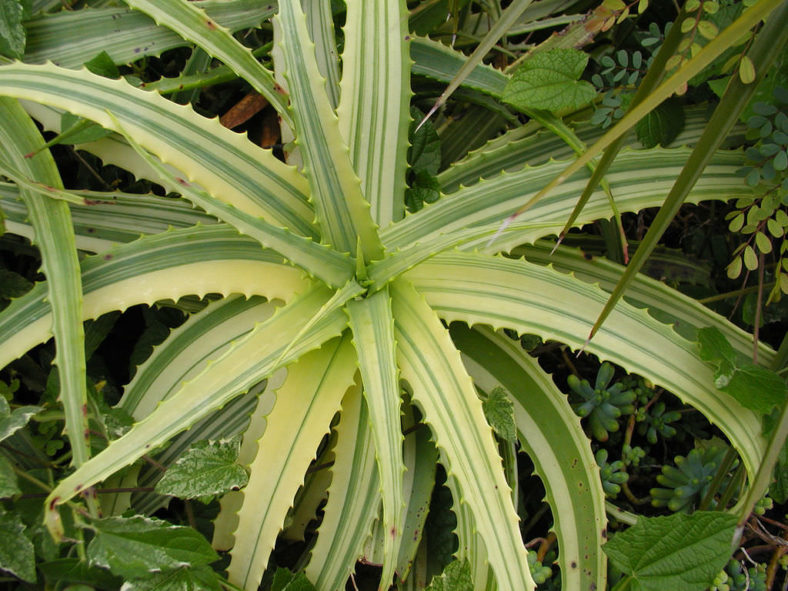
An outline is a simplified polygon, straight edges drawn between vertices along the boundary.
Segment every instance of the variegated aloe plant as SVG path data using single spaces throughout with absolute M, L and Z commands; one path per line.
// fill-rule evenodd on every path
M 560 231 L 589 175 L 578 172 L 490 241 L 504 218 L 549 182 L 566 165 L 543 156 L 556 153 L 552 137 L 514 131 L 452 166 L 439 177 L 445 196 L 414 214 L 406 215 L 405 198 L 412 73 L 450 79 L 465 57 L 409 33 L 405 1 L 348 1 L 341 63 L 327 2 L 310 2 L 309 21 L 299 0 L 279 1 L 272 72 L 262 66 L 222 23 L 197 4 L 176 0 L 127 0 L 128 6 L 152 17 L 145 32 L 203 48 L 267 98 L 294 139 L 287 163 L 195 111 L 144 89 L 69 67 L 89 59 L 103 30 L 70 41 L 71 54 L 36 45 L 37 57 L 0 66 L 0 159 L 11 183 L 0 184 L 8 230 L 32 237 L 41 250 L 46 279 L 0 314 L 1 367 L 54 335 L 66 423 L 75 469 L 47 498 L 47 524 L 59 536 L 61 506 L 81 494 L 96 514 L 90 488 L 103 480 L 135 484 L 136 471 L 116 473 L 165 445 L 165 465 L 193 440 L 221 437 L 245 429 L 241 457 L 251 472 L 247 487 L 224 496 L 213 545 L 230 551 L 229 580 L 249 590 L 256 589 L 287 516 L 314 509 L 315 474 L 298 494 L 322 440 L 335 430 L 328 500 L 305 570 L 318 589 L 341 589 L 363 552 L 368 535 L 375 534 L 383 564 L 380 589 L 387 588 L 395 574 L 404 580 L 418 552 L 437 460 L 445 467 L 457 517 L 458 557 L 470 561 L 476 589 L 534 589 L 511 490 L 514 456 L 502 458 L 478 396 L 502 388 L 512 400 L 520 449 L 529 454 L 545 484 L 560 548 L 559 562 L 564 589 L 605 589 L 605 499 L 588 441 L 565 396 L 504 328 L 580 347 L 621 270 L 562 250 L 545 266 L 501 253 Z M 628 302 L 621 302 L 586 349 L 666 388 L 704 413 L 734 444 L 751 476 L 758 470 L 765 448 L 758 416 L 715 388 L 711 369 L 697 356 L 692 327 L 716 325 L 741 352 L 750 351 L 749 336 L 663 284 L 638 277 Z M 133 428 L 91 457 L 87 429 L 83 321 L 130 305 L 211 293 L 222 295 L 169 336 L 128 385 L 120 406 L 136 418 Z M 104 204 L 64 190 L 48 150 L 25 159 L 44 143 L 29 114 L 54 129 L 61 110 L 77 114 L 115 133 L 83 148 L 183 196 L 181 200 L 121 195 Z M 622 212 L 660 205 L 690 152 L 682 148 L 622 151 L 605 176 Z M 690 201 L 736 197 L 748 191 L 736 176 L 741 154 L 719 152 L 689 194 Z M 496 98 L 507 76 L 481 65 L 466 82 Z M 162 49 L 145 46 L 138 30 L 116 44 L 118 62 Z M 606 196 L 599 190 L 576 220 L 577 225 L 609 216 Z M 119 499 L 101 504 L 105 514 L 118 514 L 128 507 Z M 676 320 L 682 332 L 654 318 L 644 307 Z M 256 3 L 228 2 L 242 13 Z M 31 63 L 48 57 L 63 65 Z M 77 248 L 96 254 L 79 260 Z M 774 354 L 763 346 L 761 360 Z

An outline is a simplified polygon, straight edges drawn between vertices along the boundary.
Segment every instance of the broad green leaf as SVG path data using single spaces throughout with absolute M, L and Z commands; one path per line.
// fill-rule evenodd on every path
M 520 538 L 516 515 L 490 427 L 485 421 L 480 401 L 456 351 L 438 317 L 408 282 L 399 280 L 393 283 L 391 289 L 401 373 L 413 389 L 413 401 L 421 408 L 436 440 L 436 444 L 442 451 L 455 501 L 465 505 L 473 517 L 473 523 L 487 549 L 487 556 L 501 590 L 533 589 L 534 585 L 527 564 L 527 554 Z M 489 492 L 482 498 L 473 492 L 480 489 Z
M 114 574 L 130 579 L 148 576 L 152 572 L 175 569 L 188 565 L 194 566 L 210 564 L 220 558 L 204 538 L 195 530 L 182 526 L 174 526 L 165 521 L 146 517 L 136 516 L 129 518 L 111 517 L 93 522 L 95 536 L 87 548 L 87 556 L 91 564 L 107 568 Z
M 382 256 L 382 248 L 370 211 L 369 203 L 364 199 L 360 182 L 341 132 L 338 119 L 330 104 L 315 60 L 314 47 L 309 38 L 305 16 L 298 0 L 281 0 L 277 21 L 281 27 L 280 46 L 284 56 L 285 72 L 293 108 L 296 135 L 305 166 L 305 174 L 310 181 L 311 193 L 322 235 L 321 240 L 338 251 L 355 254 L 359 245 L 365 261 Z M 375 185 L 369 190 L 378 190 Z
M 16 408 L 11 412 L 7 401 L 4 397 L 0 397 L 0 441 L 6 439 L 25 426 L 33 416 L 42 411 L 43 407 L 33 406 L 25 406 Z
M 721 388 L 736 399 L 742 406 L 763 414 L 769 413 L 775 407 L 779 407 L 786 403 L 786 395 L 788 391 L 784 379 L 774 372 L 766 368 L 749 363 L 737 367 L 733 372 L 728 383 Z
M 75 558 L 62 558 L 38 563 L 37 567 L 43 575 L 46 582 L 52 586 L 71 583 L 92 585 L 95 589 L 118 588 L 123 582 L 103 568 L 90 566 L 86 561 Z
M 240 438 L 236 438 L 226 441 L 200 441 L 189 447 L 184 453 L 166 472 L 156 485 L 156 493 L 183 498 L 194 498 L 222 494 L 230 490 L 241 488 L 249 481 L 245 469 L 236 462 L 240 446 Z
M 4 0 L 0 5 L 0 55 L 5 55 L 14 58 L 21 59 L 24 53 L 26 42 L 26 33 L 25 28 L 22 23 L 24 16 L 24 8 L 22 0 Z
M 697 512 L 691 515 L 680 513 L 665 517 L 639 518 L 637 524 L 625 531 L 616 534 L 603 548 L 612 562 L 622 571 L 633 579 L 632 590 L 663 591 L 667 589 L 678 591 L 701 591 L 707 588 L 729 559 L 734 531 L 737 520 L 736 516 L 719 512 Z
M 685 115 L 684 106 L 676 101 L 672 100 L 667 100 L 648 114 L 636 124 L 635 129 L 637 137 L 646 148 L 651 148 L 660 145 L 664 147 L 672 143 L 681 131 L 684 123 Z
M 736 362 L 736 355 L 733 348 L 720 330 L 714 327 L 705 327 L 698 330 L 698 340 L 700 357 L 705 361 L 712 363 L 717 363 L 721 361 L 726 361 L 732 365 Z
M 84 65 L 88 70 L 98 75 L 109 78 L 120 78 L 120 72 L 109 54 L 104 50 L 103 50 L 91 59 L 85 62 Z
M 309 581 L 306 576 L 302 573 L 295 574 L 287 569 L 279 567 L 275 573 L 271 585 L 270 591 L 315 591 L 315 587 Z
M 33 544 L 25 534 L 26 527 L 18 513 L 8 513 L 0 508 L 0 531 L 4 532 L 0 540 L 0 569 L 4 570 L 25 581 L 32 583 L 36 582 L 35 555 Z
M 503 93 L 502 100 L 521 110 L 538 109 L 558 114 L 579 109 L 593 100 L 597 94 L 594 86 L 587 82 L 579 80 L 587 64 L 588 57 L 584 52 L 573 49 L 552 49 L 545 51 L 537 52 L 523 62 L 514 73 Z
M 384 547 L 383 581 L 390 581 L 393 576 L 402 541 L 405 504 L 403 493 L 403 475 L 405 468 L 402 458 L 401 404 L 399 380 L 396 361 L 396 348 L 394 336 L 394 321 L 391 308 L 391 300 L 388 289 L 384 289 L 366 298 L 349 302 L 346 308 L 349 318 L 358 360 L 376 453 L 383 508 L 384 529 L 386 533 Z
M 351 162 L 360 180 L 361 192 L 369 201 L 372 218 L 380 228 L 404 217 L 405 170 L 407 165 L 409 104 L 410 100 L 410 61 L 408 57 L 409 39 L 404 0 L 382 2 L 348 2 L 344 32 L 345 45 L 342 57 L 342 73 L 340 101 L 337 111 L 341 136 L 349 147 Z
M 149 577 L 138 579 L 132 579 L 125 582 L 123 586 L 124 591 L 222 591 L 224 587 L 220 578 L 213 569 L 204 565 L 194 567 L 183 567 L 172 570 L 152 573 Z
M 769 490 L 771 497 L 778 503 L 784 503 L 788 498 L 788 443 L 786 443 L 780 451 L 775 468 L 774 480 Z
M 100 126 L 82 118 L 68 113 L 64 113 L 61 120 L 61 133 L 56 139 L 56 143 L 68 145 L 92 142 L 107 136 L 112 132 L 103 128 Z
M 408 137 L 410 145 L 408 152 L 408 162 L 412 170 L 417 173 L 423 171 L 431 175 L 437 175 L 441 162 L 441 146 L 440 139 L 432 122 L 428 121 L 418 128 L 418 123 L 425 115 L 417 108 L 411 107 L 411 122 Z
M 304 474 L 322 438 L 329 430 L 332 417 L 339 409 L 343 395 L 352 386 L 356 367 L 349 337 L 328 342 L 323 348 L 302 356 L 295 365 L 289 368 L 287 380 L 277 392 L 277 400 L 272 411 L 267 417 L 267 426 L 259 442 L 256 456 L 250 466 L 250 479 L 246 488 L 234 496 L 243 495 L 243 503 L 237 513 L 237 528 L 234 533 L 235 540 L 228 575 L 231 582 L 250 590 L 256 589 L 268 562 L 268 558 L 298 488 L 303 482 Z M 261 506 L 265 510 L 261 517 Z
M 434 576 L 426 591 L 474 591 L 473 582 L 471 576 L 470 564 L 466 561 L 455 560 L 448 564 L 440 576 Z
M 22 493 L 18 486 L 17 476 L 10 461 L 5 456 L 0 456 L 0 498 L 8 498 L 20 493 Z
M 507 442 L 515 441 L 517 436 L 514 415 L 514 407 L 506 392 L 503 388 L 498 387 L 492 390 L 482 402 L 484 412 L 487 420 L 497 435 Z

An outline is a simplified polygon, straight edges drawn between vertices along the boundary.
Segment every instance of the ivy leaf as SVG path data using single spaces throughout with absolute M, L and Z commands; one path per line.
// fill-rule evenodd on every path
M 411 107 L 411 121 L 409 129 L 409 137 L 410 147 L 408 151 L 408 161 L 414 172 L 426 171 L 431 175 L 436 175 L 439 171 L 441 160 L 441 152 L 440 139 L 431 120 L 427 120 L 420 128 L 416 129 L 425 116 L 419 109 Z
M 702 360 L 713 363 L 717 363 L 723 359 L 732 365 L 735 363 L 736 356 L 735 351 L 720 330 L 714 327 L 705 327 L 698 330 L 698 342 L 700 349 L 699 353 Z
M 242 466 L 236 463 L 240 448 L 240 438 L 236 437 L 230 440 L 220 441 L 199 441 L 191 445 L 166 472 L 156 485 L 156 493 L 184 498 L 194 498 L 215 495 L 238 489 L 246 485 L 248 481 L 248 474 Z
M 20 493 L 22 492 L 18 487 L 18 483 L 16 474 L 10 461 L 3 456 L 0 456 L 0 498 L 8 498 Z
M 307 578 L 303 572 L 296 574 L 285 568 L 280 568 L 275 572 L 271 586 L 270 591 L 315 591 L 315 587 Z
M 537 109 L 549 111 L 555 114 L 578 109 L 592 101 L 596 95 L 596 90 L 589 82 L 579 80 L 588 62 L 588 56 L 583 52 L 575 49 L 559 48 L 536 53 L 522 64 L 514 73 L 504 90 L 502 100 L 521 110 Z
M 43 410 L 40 406 L 26 406 L 14 409 L 11 413 L 8 402 L 4 397 L 0 397 L 0 442 L 25 426 L 31 417 Z
M 123 587 L 123 591 L 221 591 L 222 586 L 220 577 L 209 567 L 203 565 L 192 568 L 181 568 L 174 570 L 156 573 L 149 577 L 127 581 Z
M 13 58 L 19 59 L 23 58 L 26 42 L 26 33 L 22 22 L 25 16 L 25 4 L 20 0 L 3 0 L 0 4 L 0 54 Z
M 442 574 L 438 577 L 434 577 L 426 591 L 474 591 L 473 582 L 471 577 L 470 564 L 465 560 L 461 561 L 455 560 L 447 565 Z
M 26 528 L 19 515 L 15 513 L 7 513 L 0 509 L 0 551 L 0 568 L 11 573 L 22 580 L 32 583 L 36 582 L 34 547 L 32 543 L 24 533 Z
M 120 73 L 114 61 L 106 51 L 102 51 L 90 60 L 84 63 L 84 66 L 91 72 L 97 75 L 112 79 L 116 79 L 120 78 Z
M 635 128 L 638 139 L 646 148 L 652 148 L 658 145 L 666 146 L 672 142 L 681 131 L 684 125 L 685 115 L 682 106 L 675 100 L 667 100 L 658 106 L 637 123 Z
M 627 530 L 617 534 L 602 548 L 616 567 L 632 578 L 631 590 L 654 591 L 701 591 L 708 588 L 716 576 L 723 568 L 730 557 L 731 543 L 737 520 L 736 516 L 720 512 L 698 512 L 691 515 L 679 513 L 665 517 L 639 518 L 636 524 Z
M 516 440 L 517 435 L 514 414 L 514 408 L 513 403 L 504 389 L 500 387 L 496 387 L 482 403 L 485 416 L 488 422 L 498 436 L 507 441 L 512 442 Z
M 139 516 L 128 518 L 111 517 L 93 522 L 97 534 L 87 547 L 87 555 L 91 564 L 109 569 L 112 573 L 127 579 L 149 577 L 151 572 L 176 569 L 185 566 L 196 566 L 215 562 L 219 557 L 204 538 L 196 531 L 188 527 L 171 525 L 165 521 Z

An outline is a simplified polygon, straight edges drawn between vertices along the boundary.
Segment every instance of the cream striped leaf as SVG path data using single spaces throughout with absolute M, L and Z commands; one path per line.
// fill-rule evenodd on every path
M 519 332 L 536 334 L 578 348 L 584 345 L 583 338 L 608 296 L 603 290 L 587 284 L 580 284 L 571 276 L 519 260 L 468 253 L 454 252 L 437 256 L 404 275 L 444 320 L 511 328 Z M 712 369 L 699 358 L 696 345 L 682 338 L 667 325 L 662 324 L 643 311 L 621 302 L 604 327 L 586 349 L 603 360 L 609 360 L 665 388 L 700 411 L 723 431 L 739 452 L 750 476 L 757 472 L 766 442 L 761 434 L 760 418 L 753 412 L 740 406 L 732 397 L 715 389 Z
M 412 388 L 414 402 L 423 412 L 425 421 L 432 431 L 449 476 L 448 482 L 456 485 L 452 492 L 456 503 L 465 504 L 473 516 L 473 524 L 483 540 L 487 550 L 487 558 L 496 576 L 498 587 L 501 591 L 533 591 L 535 586 L 528 568 L 526 551 L 520 538 L 518 520 L 491 430 L 485 419 L 479 399 L 446 330 L 420 294 L 406 281 L 398 280 L 392 283 L 391 290 L 401 372 Z

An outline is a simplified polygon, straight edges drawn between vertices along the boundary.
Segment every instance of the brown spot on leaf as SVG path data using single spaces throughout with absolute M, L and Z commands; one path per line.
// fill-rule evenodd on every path
M 108 261 L 113 259 L 113 255 L 111 254 L 105 254 L 103 257 L 103 259 Z
M 211 20 L 207 20 L 206 23 L 209 29 L 214 30 L 218 29 L 215 22 Z

